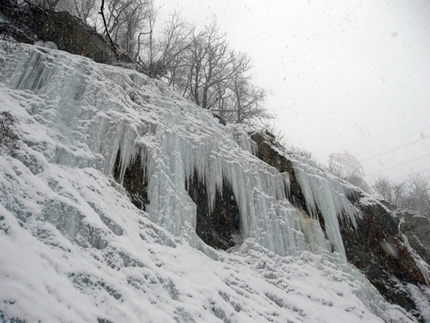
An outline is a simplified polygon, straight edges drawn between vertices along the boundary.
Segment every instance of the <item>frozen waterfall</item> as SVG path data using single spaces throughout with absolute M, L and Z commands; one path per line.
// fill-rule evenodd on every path
M 239 127 L 229 127 L 226 132 L 212 115 L 169 91 L 163 83 L 152 80 L 132 70 L 125 70 L 110 66 L 95 68 L 93 63 L 87 59 L 79 57 L 67 58 L 65 53 L 40 46 L 32 48 L 17 46 L 14 55 L 6 55 L 7 67 L 0 71 L 6 85 L 21 95 L 35 96 L 27 110 L 29 115 L 35 117 L 57 140 L 45 142 L 44 153 L 50 161 L 71 167 L 93 167 L 108 175 L 112 174 L 116 156 L 119 151 L 122 173 L 134 158 L 141 158 L 148 177 L 149 214 L 151 219 L 179 237 L 185 225 L 195 226 L 195 208 L 186 191 L 185 183 L 196 171 L 207 187 L 209 198 L 213 205 L 216 190 L 221 190 L 223 180 L 228 181 L 232 188 L 240 210 L 242 233 L 245 238 L 253 238 L 268 249 L 280 255 L 294 255 L 305 249 L 315 250 L 319 248 L 329 249 L 330 244 L 346 258 L 339 230 L 338 215 L 345 212 L 353 222 L 356 211 L 343 195 L 342 188 L 335 181 L 325 182 L 318 176 L 306 175 L 306 163 L 296 164 L 296 171 L 311 209 L 320 208 L 327 226 L 328 244 L 318 223 L 290 204 L 285 195 L 285 187 L 289 182 L 288 175 L 280 173 L 253 155 L 250 141 Z
M 270 322 L 333 322 L 334 314 L 338 322 L 414 322 L 413 318 L 401 308 L 388 304 L 362 274 L 347 263 L 339 229 L 339 218 L 345 218 L 353 225 L 358 212 L 346 199 L 347 191 L 341 184 L 321 173 L 315 165 L 299 159 L 293 160 L 295 172 L 312 216 L 290 204 L 286 194 L 289 190 L 290 178 L 256 157 L 256 146 L 242 126 L 221 126 L 212 115 L 170 91 L 163 82 L 152 80 L 136 71 L 95 63 L 88 59 L 59 51 L 49 44 L 26 45 L 0 40 L 0 112 L 9 111 L 20 120 L 17 128 L 22 144 L 18 150 L 0 156 L 0 280 L 0 323 L 11 319 L 32 322 Z M 193 175 L 206 185 L 210 209 L 226 180 L 231 188 L 240 213 L 242 241 L 228 252 L 216 250 L 204 244 L 194 231 L 196 226 L 196 206 L 186 189 Z M 126 176 L 126 168 L 139 158 L 147 181 L 148 205 L 144 212 L 132 205 L 124 187 L 113 179 L 118 170 L 120 183 Z M 317 214 L 322 214 L 327 231 L 321 229 Z

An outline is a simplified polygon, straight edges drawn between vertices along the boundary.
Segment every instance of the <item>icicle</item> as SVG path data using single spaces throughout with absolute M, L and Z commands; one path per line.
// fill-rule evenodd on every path
M 356 228 L 356 223 L 355 218 L 359 212 L 346 198 L 347 190 L 339 181 L 334 179 L 324 172 L 320 170 L 309 161 L 304 158 L 299 160 L 293 160 L 294 171 L 308 205 L 308 209 L 311 210 L 313 216 L 316 217 L 316 213 L 317 207 L 324 219 L 326 232 L 329 239 L 336 251 L 340 253 L 345 260 L 346 258 L 345 250 L 340 232 L 338 217 L 345 214 Z

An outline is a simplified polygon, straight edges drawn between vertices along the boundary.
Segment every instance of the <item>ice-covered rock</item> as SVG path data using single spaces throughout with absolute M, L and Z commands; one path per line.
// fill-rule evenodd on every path
M 413 322 L 414 318 L 402 308 L 387 303 L 361 273 L 346 262 L 339 229 L 339 216 L 346 215 L 353 224 L 357 212 L 336 183 L 307 169 L 306 164 L 294 163 L 309 209 L 319 209 L 327 226 L 324 231 L 318 220 L 290 203 L 287 197 L 290 178 L 256 157 L 254 144 L 240 128 L 224 127 L 210 114 L 172 92 L 162 83 L 131 70 L 105 65 L 44 46 L 16 45 L 12 47 L 0 40 L 0 109 L 14 114 L 20 121 L 16 128 L 22 142 L 19 150 L 0 156 L 0 282 L 0 321 L 83 322 L 303 322 Z M 240 240 L 229 252 L 219 251 L 205 244 L 196 234 L 197 208 L 187 189 L 195 176 L 206 187 L 208 210 L 216 209 L 214 203 L 226 184 L 238 207 Z M 141 183 L 146 186 L 143 207 L 137 208 L 125 184 L 128 168 L 137 163 L 142 167 Z M 133 178 L 132 186 L 139 182 Z

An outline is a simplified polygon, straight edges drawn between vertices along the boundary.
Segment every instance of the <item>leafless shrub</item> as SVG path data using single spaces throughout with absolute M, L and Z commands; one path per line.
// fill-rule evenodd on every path
M 314 160 L 314 156 L 313 156 L 312 152 L 309 151 L 303 148 L 295 147 L 294 146 L 291 150 L 293 153 L 297 155 L 305 158 L 309 160 Z

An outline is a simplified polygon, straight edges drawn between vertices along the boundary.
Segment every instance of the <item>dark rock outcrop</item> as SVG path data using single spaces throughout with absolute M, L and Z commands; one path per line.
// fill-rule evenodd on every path
M 117 182 L 122 184 L 125 189 L 129 195 L 132 203 L 138 208 L 145 211 L 146 206 L 149 202 L 147 190 L 148 188 L 148 180 L 146 174 L 146 166 L 142 163 L 142 159 L 140 155 L 137 155 L 134 160 L 132 160 L 125 170 L 123 179 L 121 182 L 121 165 L 120 152 L 118 151 L 114 168 L 114 177 Z
M 396 211 L 397 216 L 400 220 L 399 227 L 400 233 L 404 234 L 407 238 L 409 243 L 414 250 L 418 253 L 427 264 L 430 264 L 430 219 L 424 216 L 420 215 L 413 214 L 405 211 L 398 212 Z
M 206 186 L 199 178 L 196 172 L 187 184 L 187 189 L 191 198 L 195 203 L 197 207 L 196 232 L 199 237 L 208 245 L 218 249 L 226 250 L 235 245 L 240 234 L 240 215 L 238 206 L 231 187 L 225 179 L 223 182 L 222 192 L 216 192 L 215 201 L 213 207 L 210 204 L 209 198 Z
M 399 221 L 392 212 L 376 201 L 363 203 L 360 200 L 355 202 L 356 207 L 362 211 L 362 217 L 357 220 L 357 229 L 353 229 L 345 226 L 341 226 L 341 232 L 348 260 L 364 273 L 369 280 L 388 301 L 399 305 L 411 312 L 416 312 L 416 305 L 409 294 L 406 289 L 402 288 L 403 284 L 410 283 L 416 285 L 425 285 L 426 282 L 423 275 L 403 241 L 400 233 L 398 229 Z
M 275 149 L 276 145 L 276 141 L 274 136 L 267 132 L 262 133 L 255 133 L 251 134 L 251 138 L 257 145 L 258 149 L 257 153 L 257 157 L 276 169 L 281 173 L 287 172 L 290 177 L 290 191 L 285 191 L 286 195 L 290 198 L 291 203 L 295 206 L 306 211 L 306 206 L 305 199 L 300 186 L 295 176 L 294 169 L 291 161 L 283 156 Z

